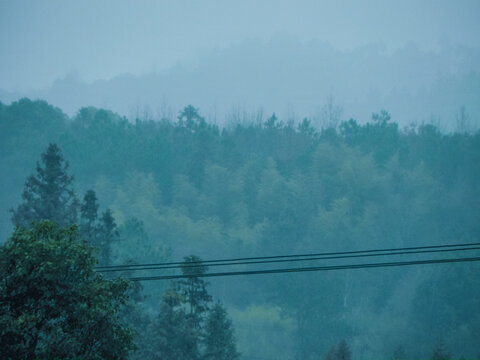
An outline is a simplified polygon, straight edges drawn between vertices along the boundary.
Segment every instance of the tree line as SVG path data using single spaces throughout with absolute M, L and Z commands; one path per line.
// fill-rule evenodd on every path
M 369 122 L 361 123 L 353 119 L 341 121 L 337 125 L 317 130 L 310 120 L 284 121 L 274 114 L 243 123 L 231 123 L 221 128 L 202 116 L 200 110 L 192 106 L 183 108 L 176 118 L 130 121 L 105 109 L 83 108 L 72 119 L 45 102 L 24 99 L 9 105 L 0 105 L 0 165 L 9 172 L 3 176 L 5 186 L 0 191 L 1 202 L 14 207 L 14 214 L 20 211 L 22 184 L 49 143 L 56 143 L 70 161 L 77 187 L 85 197 L 77 205 L 79 232 L 102 251 L 97 255 L 98 262 L 113 264 L 160 262 L 194 253 L 201 258 L 218 258 L 407 246 L 475 241 L 480 234 L 479 217 L 480 133 L 443 133 L 427 122 L 401 130 L 386 111 L 375 112 Z M 475 335 L 478 331 L 478 266 L 452 266 L 422 271 L 414 269 L 354 273 L 346 272 L 316 277 L 302 275 L 262 278 L 239 278 L 222 299 L 236 326 L 237 343 L 242 353 L 280 359 L 313 359 L 325 357 L 331 347 L 345 339 L 354 357 L 391 357 L 400 347 L 410 357 L 429 357 L 440 340 L 455 354 L 473 357 L 480 353 Z M 169 285 L 144 283 L 136 306 L 157 314 L 163 294 L 174 289 Z M 188 305 L 171 303 L 172 314 L 188 319 Z M 13 230 L 7 214 L 0 222 L 3 239 Z M 210 288 L 213 296 L 222 294 L 220 283 L 213 280 Z M 104 215 L 109 210 L 111 218 L 109 231 Z M 148 326 L 138 326 L 146 339 Z M 264 341 L 260 350 L 252 344 Z M 144 318 L 139 312 L 135 322 Z

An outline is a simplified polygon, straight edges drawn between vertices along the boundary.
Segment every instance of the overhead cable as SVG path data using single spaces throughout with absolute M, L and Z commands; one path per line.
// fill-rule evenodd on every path
M 456 248 L 452 248 L 453 245 L 442 245 L 437 247 L 438 249 L 431 249 L 431 247 L 417 247 L 417 249 L 423 249 L 427 248 L 430 250 L 414 250 L 400 251 L 401 249 L 395 251 L 381 250 L 373 250 L 350 252 L 350 255 L 316 256 L 318 254 L 313 254 L 307 257 L 307 255 L 301 255 L 302 257 L 291 258 L 291 255 L 283 256 L 283 258 L 262 260 L 244 261 L 222 260 L 212 260 L 203 262 L 184 262 L 177 265 L 170 265 L 175 263 L 166 263 L 167 265 L 138 264 L 134 266 L 114 266 L 97 268 L 98 272 L 138 271 L 149 270 L 162 270 L 184 268 L 197 268 L 203 265 L 207 265 L 208 267 L 225 266 L 263 264 L 280 263 L 291 262 L 324 260 L 356 258 L 415 254 L 450 252 L 476 250 L 480 250 L 479 246 L 456 245 Z M 258 259 L 256 258 L 247 258 L 250 259 Z M 371 252 L 376 251 L 375 254 Z M 218 261 L 225 261 L 223 262 L 216 262 Z
M 223 272 L 209 273 L 186 274 L 178 275 L 166 275 L 137 277 L 130 277 L 129 280 L 134 281 L 168 280 L 191 278 L 218 277 L 246 275 L 247 276 L 265 274 L 290 273 L 303 272 L 326 271 L 373 268 L 394 267 L 419 265 L 452 263 L 471 262 L 480 261 L 480 257 L 470 257 L 466 258 L 434 259 L 425 260 L 407 261 L 392 262 L 372 263 L 359 264 L 337 265 L 313 267 L 284 268 L 257 270 Z

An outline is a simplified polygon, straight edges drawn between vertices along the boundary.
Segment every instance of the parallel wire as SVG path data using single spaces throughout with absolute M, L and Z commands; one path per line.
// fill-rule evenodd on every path
M 480 247 L 462 247 L 476 244 L 463 244 L 459 245 L 441 245 L 435 247 L 443 249 L 404 251 L 400 251 L 401 249 L 395 251 L 383 250 L 372 250 L 349 252 L 343 252 L 356 255 L 318 256 L 316 254 L 308 255 L 292 255 L 282 256 L 284 259 L 272 260 L 240 261 L 228 260 L 214 260 L 195 262 L 179 263 L 182 265 L 138 265 L 134 267 L 117 266 L 97 268 L 98 272 L 138 271 L 147 270 L 160 270 L 184 268 L 195 268 L 210 262 L 215 262 L 208 265 L 208 267 L 241 265 L 264 264 L 305 261 L 324 260 L 355 258 L 385 256 L 415 254 L 434 253 L 474 250 L 480 250 Z M 432 248 L 433 246 L 417 247 L 414 249 L 421 249 Z M 459 248 L 445 248 L 454 246 Z M 304 258 L 290 258 L 294 257 L 306 257 Z M 175 263 L 165 263 L 168 264 L 177 264 Z M 371 253 L 375 251 L 380 253 Z M 226 261 L 224 262 L 216 262 L 218 261 Z M 337 253 L 329 253 L 332 254 L 339 254 Z M 270 257 L 262 257 L 265 258 L 272 258 Z M 250 259 L 257 259 L 255 258 L 247 258 Z
M 204 260 L 192 262 L 188 264 L 198 264 L 205 265 L 221 262 L 227 262 L 257 260 L 277 259 L 282 258 L 310 257 L 315 256 L 344 255 L 366 253 L 383 252 L 402 251 L 426 249 L 441 248 L 459 247 L 472 246 L 480 246 L 480 242 L 474 243 L 448 244 L 423 246 L 398 248 L 380 249 L 375 249 L 351 251 L 317 253 L 297 254 L 280 255 L 268 256 L 254 257 L 232 258 L 226 259 Z M 139 264 L 131 264 L 97 267 L 98 270 L 102 269 L 119 268 L 128 268 L 148 266 L 158 266 L 181 265 L 185 265 L 184 260 L 179 262 L 167 262 L 161 263 Z
M 412 261 L 390 262 L 361 264 L 339 265 L 314 267 L 292 268 L 285 268 L 262 270 L 240 271 L 209 273 L 188 274 L 178 275 L 166 275 L 128 278 L 129 280 L 134 281 L 170 280 L 190 278 L 211 277 L 236 276 L 243 275 L 247 276 L 265 274 L 288 273 L 303 272 L 324 271 L 371 268 L 393 267 L 419 265 L 436 264 L 455 263 L 480 261 L 480 257 L 470 257 L 468 258 L 435 259 Z

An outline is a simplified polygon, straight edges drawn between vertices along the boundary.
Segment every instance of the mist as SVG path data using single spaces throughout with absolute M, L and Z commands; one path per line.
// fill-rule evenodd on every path
M 480 355 L 480 242 L 480 181 L 480 3 L 473 1 L 359 1 L 272 1 L 232 3 L 217 1 L 137 2 L 121 1 L 4 1 L 0 3 L 0 205 L 0 347 L 5 358 L 163 359 L 216 360 L 264 359 L 299 360 L 429 359 L 434 360 L 477 359 Z

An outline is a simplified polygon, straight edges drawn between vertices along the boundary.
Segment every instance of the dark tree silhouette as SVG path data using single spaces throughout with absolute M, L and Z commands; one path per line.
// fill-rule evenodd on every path
M 26 181 L 22 197 L 24 202 L 18 206 L 16 210 L 10 210 L 13 214 L 12 219 L 14 225 L 21 225 L 28 228 L 32 222 L 42 220 L 49 220 L 57 223 L 62 226 L 76 223 L 77 217 L 78 202 L 73 189 L 73 176 L 68 175 L 67 171 L 69 166 L 68 161 L 64 160 L 61 150 L 56 144 L 50 144 L 45 152 L 41 156 L 41 160 L 42 164 L 37 163 L 36 170 L 36 174 L 31 175 Z
M 96 261 L 92 255 L 92 247 L 79 238 L 75 227 L 61 228 L 55 223 L 45 221 L 35 224 L 28 230 L 19 226 L 12 236 L 0 249 L 0 346 L 2 359 L 60 359 L 75 358 L 88 360 L 105 359 L 126 359 L 133 346 L 133 333 L 119 320 L 119 313 L 127 298 L 128 283 L 122 279 L 106 280 L 94 270 Z
M 81 206 L 80 227 L 80 231 L 81 235 L 93 245 L 97 247 L 99 226 L 97 222 L 99 205 L 98 204 L 96 195 L 93 190 L 88 190 L 85 195 Z
M 205 333 L 205 353 L 204 360 L 235 360 L 240 358 L 240 354 L 237 352 L 235 338 L 231 321 L 227 317 L 227 313 L 224 307 L 220 303 L 216 303 L 210 311 L 207 320 L 206 318 Z

